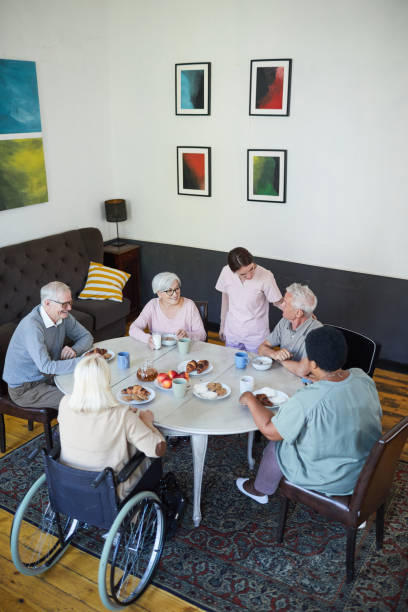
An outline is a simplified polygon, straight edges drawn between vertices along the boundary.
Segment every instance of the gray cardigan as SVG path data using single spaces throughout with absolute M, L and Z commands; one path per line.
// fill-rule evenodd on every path
M 40 381 L 46 375 L 66 374 L 72 372 L 80 358 L 61 360 L 60 357 L 66 336 L 74 342 L 72 347 L 79 356 L 93 345 L 93 337 L 71 314 L 58 325 L 46 328 L 40 312 L 40 304 L 21 320 L 14 333 L 8 347 L 3 374 L 4 379 L 10 387 L 17 387 L 26 382 Z

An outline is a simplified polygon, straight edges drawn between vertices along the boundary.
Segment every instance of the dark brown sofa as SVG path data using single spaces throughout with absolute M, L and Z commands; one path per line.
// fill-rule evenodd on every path
M 126 297 L 122 303 L 106 300 L 81 300 L 75 299 L 85 285 L 90 261 L 103 262 L 103 240 L 100 231 L 95 228 L 83 228 L 0 248 L 0 372 L 2 377 L 5 356 L 10 339 L 19 321 L 40 302 L 40 287 L 51 281 L 56 280 L 64 282 L 70 286 L 74 300 L 72 312 L 73 316 L 89 330 L 97 341 L 125 335 L 126 318 L 130 311 L 130 302 Z M 6 384 L 2 381 L 1 393 L 6 393 Z

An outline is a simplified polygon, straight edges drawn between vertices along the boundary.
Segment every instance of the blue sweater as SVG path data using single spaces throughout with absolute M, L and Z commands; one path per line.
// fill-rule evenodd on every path
M 72 359 L 60 360 L 61 351 L 65 343 L 65 337 L 69 338 L 74 342 L 73 347 L 78 356 L 92 347 L 93 341 L 92 336 L 71 314 L 57 326 L 46 328 L 40 312 L 39 304 L 25 317 L 21 320 L 14 333 L 9 344 L 6 356 L 3 377 L 10 387 L 17 387 L 26 382 L 40 381 L 46 375 L 54 375 L 72 373 L 80 357 Z

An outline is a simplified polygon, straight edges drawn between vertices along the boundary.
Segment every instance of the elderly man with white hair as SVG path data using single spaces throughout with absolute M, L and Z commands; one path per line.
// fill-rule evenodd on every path
M 72 298 L 70 288 L 62 282 L 53 281 L 41 288 L 41 303 L 22 319 L 14 332 L 9 344 L 6 356 L 3 377 L 8 384 L 9 397 L 18 405 L 24 407 L 45 407 L 58 408 L 63 393 L 54 385 L 54 375 L 72 373 L 81 355 L 93 346 L 93 337 L 70 313 L 72 306 Z M 73 341 L 73 347 L 65 345 L 65 337 Z
M 309 332 L 322 326 L 320 322 L 312 316 L 317 304 L 317 298 L 308 286 L 293 282 L 286 290 L 282 305 L 282 318 L 271 333 L 258 348 L 258 353 L 280 361 L 283 366 L 298 376 L 306 376 L 309 372 L 309 364 L 306 353 L 305 340 Z M 274 349 L 277 345 L 280 349 Z

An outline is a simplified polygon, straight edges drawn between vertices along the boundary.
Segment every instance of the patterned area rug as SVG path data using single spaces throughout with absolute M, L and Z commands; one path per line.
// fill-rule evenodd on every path
M 204 473 L 202 508 L 203 519 L 200 528 L 192 527 L 192 462 L 190 444 L 184 441 L 169 450 L 165 463 L 165 471 L 173 470 L 190 500 L 183 521 L 174 538 L 166 543 L 160 566 L 155 576 L 155 584 L 206 610 L 220 612 L 262 612 L 272 610 L 333 610 L 337 611 L 378 610 L 408 610 L 408 510 L 407 503 L 408 481 L 408 463 L 399 463 L 386 516 L 386 526 L 383 549 L 377 553 L 375 545 L 375 527 L 372 519 L 366 529 L 359 531 L 357 543 L 356 578 L 353 584 L 345 585 L 345 535 L 341 525 L 330 524 L 313 512 L 299 505 L 294 506 L 288 518 L 283 545 L 277 545 L 275 538 L 280 501 L 273 498 L 268 505 L 260 505 L 239 493 L 235 487 L 235 477 L 247 475 L 246 452 L 247 435 L 210 438 Z M 41 457 L 29 461 L 28 454 L 42 442 L 38 437 L 0 460 L 0 506 L 13 513 L 29 487 L 42 472 Z M 88 529 L 77 537 L 76 546 L 98 557 L 103 545 L 100 530 Z M 262 443 L 255 446 L 258 460 L 262 450 Z

